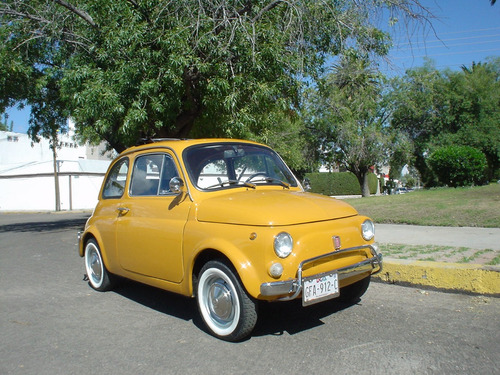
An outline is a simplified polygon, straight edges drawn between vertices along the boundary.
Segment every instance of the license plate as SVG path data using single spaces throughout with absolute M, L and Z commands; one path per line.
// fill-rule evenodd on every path
M 329 274 L 324 274 L 322 275 L 304 279 L 302 298 L 303 306 L 309 305 L 333 298 L 339 296 L 338 277 L 338 273 L 331 273 Z

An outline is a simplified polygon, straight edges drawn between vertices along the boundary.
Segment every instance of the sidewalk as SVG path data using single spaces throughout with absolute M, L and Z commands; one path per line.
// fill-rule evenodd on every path
M 398 248 L 398 244 L 416 246 L 421 248 L 410 252 L 410 246 L 399 246 L 402 250 L 384 254 L 384 270 L 373 278 L 386 282 L 412 285 L 446 290 L 500 296 L 500 266 L 489 266 L 484 264 L 500 254 L 500 228 L 479 228 L 431 227 L 404 225 L 376 224 L 376 241 L 383 247 Z M 470 263 L 455 263 L 466 258 L 471 257 Z M 431 258 L 435 261 L 423 261 L 418 259 Z
M 422 245 L 433 245 L 459 247 L 463 247 L 475 249 L 485 249 L 500 250 L 500 228 L 483 228 L 461 227 L 416 226 L 396 224 L 376 224 L 376 238 L 377 242 L 384 243 Z

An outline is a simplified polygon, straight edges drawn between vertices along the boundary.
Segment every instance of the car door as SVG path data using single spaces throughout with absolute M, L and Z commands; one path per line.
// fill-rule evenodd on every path
M 91 223 L 94 228 L 98 228 L 98 235 L 102 249 L 106 255 L 108 262 L 107 266 L 110 271 L 116 272 L 119 267 L 116 250 L 116 230 L 117 218 L 119 215 L 119 209 L 122 205 L 122 201 L 125 195 L 129 168 L 129 157 L 123 157 L 114 162 L 110 169 L 103 186 L 99 202 L 95 208 L 91 218 Z
M 169 190 L 169 182 L 172 177 L 179 177 L 178 169 L 172 154 L 164 152 L 139 155 L 135 158 L 128 192 L 122 202 L 121 213 L 117 221 L 117 249 L 121 266 L 125 270 L 150 277 L 179 283 L 183 277 L 182 245 L 183 241 L 183 233 L 191 205 L 191 200 L 184 194 L 176 195 Z

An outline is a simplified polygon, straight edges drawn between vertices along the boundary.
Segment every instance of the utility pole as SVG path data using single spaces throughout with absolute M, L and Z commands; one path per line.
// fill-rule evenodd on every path
M 54 179 L 55 185 L 55 211 L 61 211 L 60 197 L 59 178 L 58 179 L 59 168 L 57 160 L 57 154 L 56 149 L 58 140 L 56 135 L 55 134 L 52 138 L 51 145 L 53 156 Z

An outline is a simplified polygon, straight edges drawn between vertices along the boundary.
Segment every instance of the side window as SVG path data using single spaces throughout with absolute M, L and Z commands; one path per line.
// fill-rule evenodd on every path
M 152 154 L 148 155 L 143 155 L 136 158 L 132 175 L 130 191 L 130 196 L 144 196 L 165 195 L 170 193 L 169 186 L 170 179 L 173 177 L 178 176 L 177 170 L 171 157 L 166 154 Z
M 128 170 L 128 165 L 129 163 L 128 158 L 124 158 L 116 163 L 112 168 L 108 174 L 103 191 L 103 198 L 106 199 L 115 198 L 119 198 L 123 195 L 125 188 L 126 181 Z

